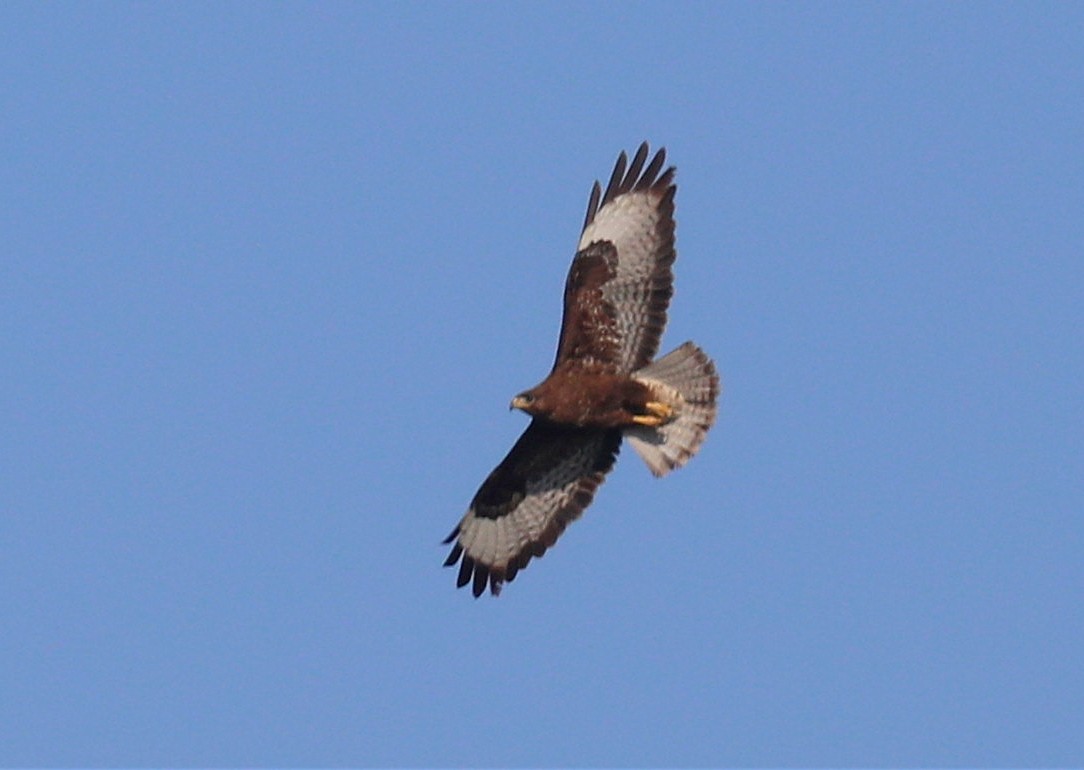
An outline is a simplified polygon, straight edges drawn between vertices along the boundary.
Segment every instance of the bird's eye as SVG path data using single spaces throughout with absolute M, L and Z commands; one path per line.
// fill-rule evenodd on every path
M 525 403 L 528 404 L 532 403 L 534 399 L 533 395 L 526 393 L 522 393 L 519 398 Z

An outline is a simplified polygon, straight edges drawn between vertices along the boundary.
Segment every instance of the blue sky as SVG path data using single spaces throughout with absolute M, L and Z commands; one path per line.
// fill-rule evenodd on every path
M 1084 336 L 1084 7 L 1079 4 L 597 4 L 587 5 L 11 4 L 0 6 L 0 410 L 0 764 L 146 765 L 1079 765 L 1084 763 Z M 643 139 L 665 146 L 678 169 L 676 294 L 663 350 L 693 338 L 715 357 L 725 383 L 719 422 L 690 466 L 660 482 L 627 448 L 587 514 L 495 600 L 457 591 L 440 542 L 527 422 L 507 401 L 547 373 L 557 338 L 561 292 L 591 182 Z

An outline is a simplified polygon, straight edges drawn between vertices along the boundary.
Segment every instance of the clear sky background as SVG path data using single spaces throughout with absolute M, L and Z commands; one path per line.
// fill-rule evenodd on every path
M 2 4 L 0 18 L 0 764 L 609 765 L 1084 764 L 1084 7 L 1080 4 L 451 4 Z M 495 600 L 457 591 L 440 542 L 527 422 L 507 401 L 549 371 L 560 319 L 561 293 L 591 183 L 643 139 L 666 146 L 679 174 L 677 289 L 663 351 L 693 338 L 714 356 L 726 382 L 718 423 L 688 468 L 657 481 L 628 447 L 586 515 Z

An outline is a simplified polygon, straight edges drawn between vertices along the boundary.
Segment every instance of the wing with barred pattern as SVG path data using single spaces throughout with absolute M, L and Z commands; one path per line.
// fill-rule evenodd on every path
M 597 488 L 613 465 L 620 447 L 621 435 L 619 430 L 608 431 L 570 427 L 534 419 L 506 457 L 489 475 L 471 502 L 468 512 L 444 542 L 454 544 L 444 566 L 452 566 L 461 560 L 457 583 L 461 587 L 470 583 L 475 596 L 480 596 L 488 585 L 494 595 L 535 557 L 539 557 L 554 543 L 570 522 L 579 517 L 592 500 Z
M 646 142 L 640 146 L 630 165 L 622 151 L 604 193 L 597 180 L 593 187 L 579 244 L 566 282 L 563 319 L 554 369 L 568 361 L 590 365 L 602 364 L 620 373 L 630 373 L 648 364 L 657 353 L 673 291 L 672 265 L 675 259 L 674 182 L 675 169 L 671 166 L 661 173 L 665 162 L 665 149 L 660 149 L 645 169 L 649 149 Z

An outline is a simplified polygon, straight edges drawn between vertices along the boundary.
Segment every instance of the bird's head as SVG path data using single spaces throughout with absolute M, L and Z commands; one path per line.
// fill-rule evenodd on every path
M 521 393 L 515 396 L 510 403 L 510 409 L 519 409 L 531 415 L 538 415 L 542 410 L 539 396 L 533 389 Z

